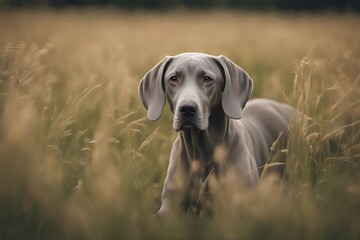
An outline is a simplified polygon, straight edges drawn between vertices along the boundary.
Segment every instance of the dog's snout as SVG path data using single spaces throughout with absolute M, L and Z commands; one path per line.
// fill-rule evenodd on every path
M 197 110 L 197 106 L 195 104 L 191 103 L 185 103 L 187 104 L 182 105 L 179 110 L 182 116 L 188 117 L 192 117 L 196 112 Z

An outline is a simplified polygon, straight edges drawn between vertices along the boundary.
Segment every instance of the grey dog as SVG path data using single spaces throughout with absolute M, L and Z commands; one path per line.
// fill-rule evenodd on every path
M 179 134 L 172 146 L 168 168 L 162 194 L 162 202 L 159 214 L 171 212 L 178 208 L 175 199 L 177 195 L 175 186 L 177 179 L 177 174 L 181 173 L 186 189 L 184 193 L 184 204 L 188 201 L 193 189 L 205 180 L 214 168 L 217 176 L 225 175 L 230 168 L 243 178 L 247 185 L 252 186 L 258 181 L 262 168 L 269 158 L 271 146 L 282 131 L 283 141 L 287 142 L 288 132 L 288 125 L 295 111 L 291 106 L 285 104 L 266 99 L 256 99 L 248 101 L 253 89 L 253 81 L 245 71 L 230 60 L 223 56 L 213 56 L 201 53 L 184 53 L 174 56 L 167 56 L 155 66 L 144 76 L 139 85 L 139 93 L 141 100 L 147 111 L 147 117 L 152 121 L 158 120 L 162 113 L 166 99 L 174 116 L 173 127 Z M 224 167 L 217 166 L 214 160 L 214 152 L 217 146 L 222 146 L 227 152 Z M 194 160 L 200 163 L 194 179 L 192 168 Z

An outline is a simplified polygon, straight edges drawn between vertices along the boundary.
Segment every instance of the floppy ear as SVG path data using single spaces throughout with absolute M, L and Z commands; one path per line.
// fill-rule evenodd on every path
M 253 88 L 253 81 L 245 71 L 230 60 L 224 56 L 220 56 L 216 58 L 222 68 L 224 75 L 225 79 L 225 84 L 222 96 L 222 106 L 225 113 L 229 118 L 235 119 L 239 119 L 242 117 L 243 111 L 242 111 L 246 104 L 252 92 Z
M 143 104 L 147 110 L 147 116 L 149 120 L 154 121 L 158 120 L 162 113 L 166 98 L 165 93 L 163 89 L 163 83 L 162 83 L 164 72 L 168 64 L 170 63 L 171 59 L 168 55 L 148 72 L 146 74 L 142 79 L 139 84 L 138 93 L 139 91 L 140 98 Z

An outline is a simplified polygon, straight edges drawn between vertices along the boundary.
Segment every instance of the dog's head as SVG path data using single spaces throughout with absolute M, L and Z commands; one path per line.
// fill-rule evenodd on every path
M 222 56 L 217 57 L 200 53 L 184 53 L 174 56 L 167 56 L 147 73 L 140 82 L 139 87 L 139 93 L 141 100 L 147 111 L 148 118 L 152 121 L 158 120 L 161 114 L 167 98 L 170 108 L 174 115 L 173 128 L 177 131 L 187 128 L 196 128 L 204 132 L 208 127 L 209 116 L 213 110 L 220 102 L 225 114 L 230 118 L 237 119 L 241 118 L 243 109 L 251 94 L 253 86 L 253 81 L 246 72 L 226 57 Z

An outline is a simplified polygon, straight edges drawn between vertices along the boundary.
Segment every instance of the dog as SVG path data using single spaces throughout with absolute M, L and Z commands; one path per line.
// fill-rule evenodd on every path
M 288 136 L 288 125 L 296 111 L 289 105 L 266 99 L 256 99 L 248 101 L 253 89 L 253 81 L 245 71 L 225 56 L 214 56 L 202 53 L 184 53 L 174 56 L 167 56 L 150 70 L 142 79 L 139 85 L 139 92 L 140 98 L 147 111 L 148 120 L 157 121 L 160 117 L 167 99 L 173 116 L 173 128 L 179 134 L 172 146 L 168 168 L 161 199 L 161 206 L 157 214 L 166 214 L 175 211 L 178 207 L 175 199 L 178 195 L 175 185 L 180 173 L 186 189 L 183 198 L 185 209 L 189 207 L 189 199 L 193 197 L 194 189 L 199 188 L 213 169 L 217 177 L 224 175 L 231 169 L 246 182 L 247 186 L 254 186 L 259 179 L 263 166 L 268 162 L 271 146 L 282 132 L 282 142 L 286 144 Z M 226 151 L 226 158 L 221 167 L 214 158 L 215 149 L 220 146 Z M 196 177 L 194 175 L 193 166 L 197 166 Z

